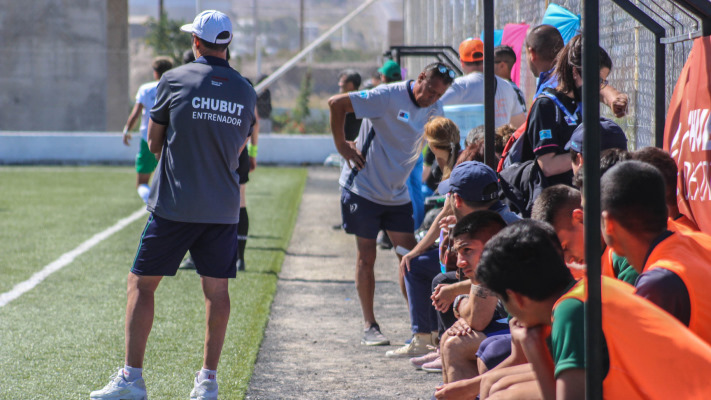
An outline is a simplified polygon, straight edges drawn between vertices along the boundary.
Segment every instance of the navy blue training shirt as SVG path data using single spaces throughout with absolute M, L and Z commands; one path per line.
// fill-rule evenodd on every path
M 240 149 L 245 143 L 255 122 L 256 93 L 250 84 L 222 58 L 208 56 L 198 58 L 195 62 L 167 71 L 158 84 L 155 105 L 151 111 L 151 119 L 156 123 L 168 126 L 159 163 L 153 182 L 147 209 L 165 219 L 183 222 L 233 224 L 238 222 L 240 201 L 239 178 L 237 172 Z

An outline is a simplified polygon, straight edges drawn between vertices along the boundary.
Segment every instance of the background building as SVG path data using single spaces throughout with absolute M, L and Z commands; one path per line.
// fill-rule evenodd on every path
M 119 131 L 125 122 L 130 105 L 127 94 L 128 80 L 127 0 L 81 1 L 41 0 L 0 0 L 0 35 L 4 38 L 1 47 L 3 55 L 0 62 L 0 130 L 31 131 Z

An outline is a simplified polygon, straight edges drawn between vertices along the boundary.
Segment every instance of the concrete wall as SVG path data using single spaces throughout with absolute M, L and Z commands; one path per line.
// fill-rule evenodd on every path
M 78 132 L 74 133 L 47 132 L 0 132 L 0 165 L 5 164 L 133 164 L 141 140 L 135 134 L 130 147 L 122 145 L 121 133 Z M 258 162 L 265 164 L 299 165 L 304 164 L 322 164 L 329 155 L 336 152 L 332 137 L 327 135 L 264 134 L 260 134 Z
M 121 129 L 129 111 L 129 104 L 126 89 L 128 84 L 127 57 L 127 0 L 63 0 L 0 0 L 0 35 L 3 39 L 0 46 L 3 56 L 0 61 L 0 130 L 100 131 Z

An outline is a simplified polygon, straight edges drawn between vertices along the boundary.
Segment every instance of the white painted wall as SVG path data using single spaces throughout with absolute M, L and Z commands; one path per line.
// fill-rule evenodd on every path
M 78 132 L 74 133 L 56 132 L 13 132 L 5 131 L 0 133 L 0 164 L 41 164 L 63 163 L 72 164 L 76 163 L 87 164 L 97 163 L 132 164 L 138 151 L 140 140 L 137 134 L 133 136 L 130 147 L 122 145 L 121 133 Z M 329 155 L 337 152 L 330 135 L 261 134 L 259 138 L 258 162 L 265 164 L 297 165 L 306 164 L 322 164 Z

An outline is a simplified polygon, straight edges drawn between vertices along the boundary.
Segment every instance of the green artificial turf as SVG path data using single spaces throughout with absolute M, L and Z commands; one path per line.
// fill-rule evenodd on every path
M 88 399 L 89 392 L 103 387 L 112 373 L 123 366 L 125 294 L 126 279 L 146 218 L 142 217 L 77 258 L 33 289 L 0 309 L 0 399 Z M 8 291 L 63 254 L 143 206 L 134 189 L 135 173 L 131 167 L 1 167 L 0 175 L 0 294 Z M 250 233 L 246 254 L 247 269 L 230 282 L 232 312 L 218 375 L 221 398 L 242 399 L 246 391 L 267 320 L 276 282 L 295 221 L 306 176 L 305 169 L 259 167 L 251 176 L 247 191 Z M 193 374 L 201 367 L 204 335 L 204 301 L 196 272 L 180 270 L 176 277 L 165 277 L 156 294 L 156 317 L 148 344 L 144 372 L 150 399 L 186 399 L 192 387 Z

